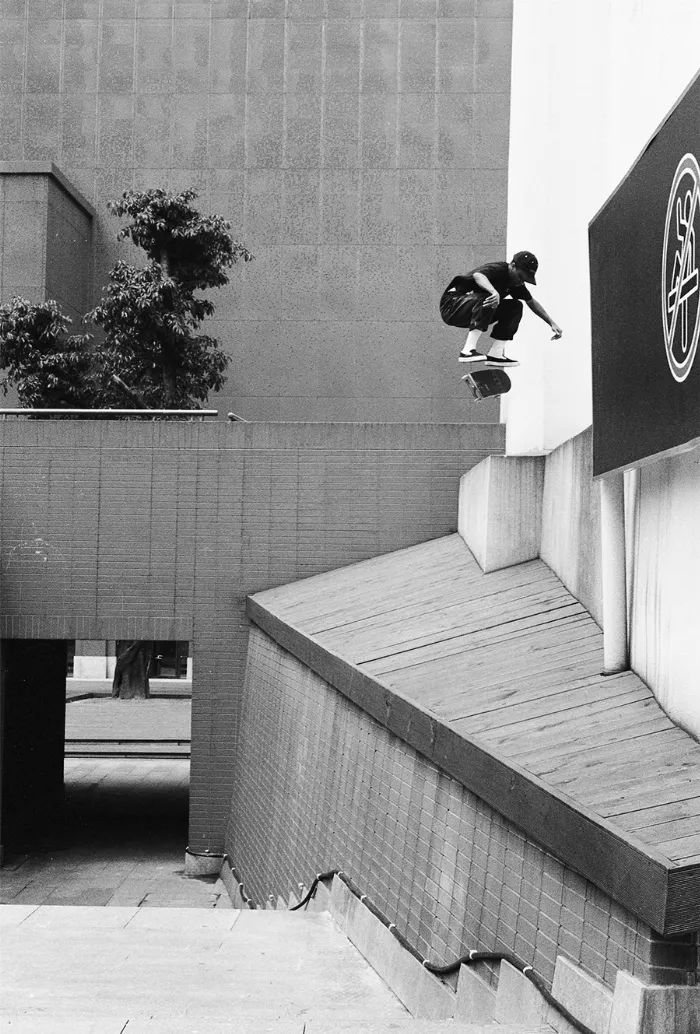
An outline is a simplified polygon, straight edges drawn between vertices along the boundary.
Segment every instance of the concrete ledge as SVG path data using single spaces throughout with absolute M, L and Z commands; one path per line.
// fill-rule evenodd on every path
M 95 217 L 96 211 L 92 205 L 84 196 L 67 178 L 53 162 L 39 161 L 24 161 L 20 162 L 0 162 L 0 176 L 7 175 L 15 175 L 45 176 L 54 179 L 71 198 L 91 219 Z
M 239 885 L 233 873 L 228 859 L 224 858 L 220 866 L 219 876 L 226 890 L 234 908 L 239 909 L 248 909 L 249 907 L 246 900 L 242 896 Z
M 494 1014 L 495 1022 L 503 1025 L 518 1023 L 525 1025 L 544 1025 L 548 1005 L 534 984 L 518 970 L 505 961 L 500 962 L 498 989 Z
M 620 971 L 617 976 L 609 1026 L 607 1034 L 696 1034 L 700 1029 L 700 987 L 645 985 L 631 974 Z
M 377 917 L 357 899 L 340 879 L 334 877 L 331 893 L 331 915 L 340 928 L 372 967 L 387 984 L 414 1017 L 435 1020 L 451 1019 L 455 1015 L 456 995 L 423 967 L 399 942 Z
M 521 457 L 491 456 L 483 460 L 460 479 L 458 531 L 485 573 L 538 558 L 540 551 L 545 462 L 545 456 Z
M 497 999 L 497 993 L 472 967 L 464 965 L 460 967 L 457 986 L 454 1019 L 465 1022 L 491 1024 L 494 1018 Z
M 552 991 L 553 996 L 575 1017 L 597 1034 L 607 1034 L 613 1005 L 613 994 L 607 988 L 564 957 L 558 955 L 556 963 Z

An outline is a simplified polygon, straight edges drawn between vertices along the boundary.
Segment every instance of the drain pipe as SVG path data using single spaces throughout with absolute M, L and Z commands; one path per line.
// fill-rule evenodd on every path
M 600 479 L 601 535 L 604 654 L 604 675 L 610 675 L 629 669 L 629 660 L 627 630 L 627 603 L 625 549 L 624 482 L 623 473 L 613 473 Z

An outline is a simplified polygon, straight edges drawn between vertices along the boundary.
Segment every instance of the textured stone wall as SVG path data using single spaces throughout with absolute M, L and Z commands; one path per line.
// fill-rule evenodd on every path
M 37 302 L 45 300 L 47 186 L 45 177 L 37 175 L 17 177 L 0 175 L 0 303 L 7 303 L 16 295 Z
M 503 431 L 496 427 L 402 425 L 238 424 L 220 422 L 40 421 L 0 420 L 0 520 L 2 592 L 1 638 L 19 639 L 180 639 L 192 641 L 194 667 L 191 781 L 191 843 L 220 850 L 230 802 L 247 633 L 244 598 L 251 593 L 454 531 L 460 475 L 490 451 L 502 448 Z
M 250 636 L 236 780 L 226 850 L 248 893 L 261 908 L 269 898 L 297 896 L 299 881 L 309 886 L 317 872 L 342 868 L 422 954 L 437 962 L 450 962 L 470 949 L 514 951 L 550 983 L 557 955 L 563 955 L 612 988 L 618 969 L 624 969 L 651 983 L 684 982 L 696 972 L 696 949 L 693 935 L 664 940 L 607 895 L 561 863 L 483 801 L 387 731 L 256 627 Z
M 461 335 L 440 323 L 436 301 L 452 275 L 481 261 L 504 257 L 512 0 L 8 0 L 3 4 L 0 61 L 0 151 L 4 160 L 53 160 L 96 207 L 96 288 L 117 258 L 131 253 L 115 240 L 118 224 L 105 210 L 105 201 L 132 187 L 198 188 L 202 209 L 224 213 L 256 257 L 256 263 L 234 271 L 230 287 L 214 294 L 218 307 L 213 329 L 235 361 L 218 406 L 254 419 L 383 420 L 481 420 L 485 411 L 466 399 L 455 362 Z

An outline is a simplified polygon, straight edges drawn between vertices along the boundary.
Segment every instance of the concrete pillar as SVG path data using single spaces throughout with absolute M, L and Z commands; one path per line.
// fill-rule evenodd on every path
M 627 626 L 627 611 L 624 502 L 624 480 L 622 474 L 612 474 L 600 480 L 602 577 L 604 647 L 604 670 L 606 674 L 629 670 L 629 661 Z

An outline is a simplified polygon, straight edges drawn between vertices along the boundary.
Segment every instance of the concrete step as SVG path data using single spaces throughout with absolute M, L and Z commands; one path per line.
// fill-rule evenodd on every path
M 553 1034 L 551 1027 L 484 1025 L 465 1024 L 454 1021 L 434 1022 L 410 1019 L 378 1025 L 364 1021 L 319 1021 L 312 1017 L 303 1020 L 285 1021 L 263 1021 L 237 1016 L 223 1023 L 197 1022 L 183 1024 L 177 1021 L 152 1019 L 123 1021 L 108 1017 L 90 1021 L 56 1019 L 47 1017 L 21 1018 L 0 1020 L 0 1031 L 9 1034 L 265 1034 L 269 1031 L 273 1034 Z
M 277 1034 L 433 1034 L 539 1034 L 549 1028 L 470 1025 L 449 1021 L 431 1023 L 413 1018 L 326 913 L 163 908 L 8 906 L 0 907 L 0 945 L 3 992 L 0 1031 L 17 1034 L 256 1034 L 273 1031 Z

